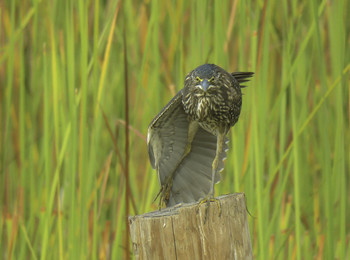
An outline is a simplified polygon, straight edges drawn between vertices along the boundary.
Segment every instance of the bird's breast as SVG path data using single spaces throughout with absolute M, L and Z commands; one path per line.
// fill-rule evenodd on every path
M 196 107 L 193 112 L 196 114 L 196 118 L 199 120 L 202 120 L 208 117 L 209 113 L 211 109 L 210 110 L 211 103 L 208 97 L 201 97 L 203 98 L 198 98 Z
M 216 136 L 219 125 L 230 125 L 231 117 L 230 112 L 230 106 L 225 99 L 218 95 L 210 95 L 206 94 L 204 95 L 196 95 L 188 96 L 188 98 L 184 100 L 183 104 L 186 112 L 189 116 L 191 120 L 198 121 L 201 127 Z

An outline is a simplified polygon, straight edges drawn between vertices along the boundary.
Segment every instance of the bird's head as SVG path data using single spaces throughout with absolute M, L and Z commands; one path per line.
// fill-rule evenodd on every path
M 186 76 L 182 93 L 183 96 L 182 101 L 186 113 L 193 114 L 197 118 L 205 118 L 213 107 L 217 108 L 224 105 L 230 94 L 232 82 L 232 75 L 227 72 L 218 66 L 213 64 L 205 64 L 198 67 L 192 71 Z
M 188 74 L 185 80 L 185 86 L 189 91 L 194 92 L 198 94 L 204 94 L 208 92 L 210 92 L 218 86 L 218 84 L 220 77 L 220 72 L 219 67 L 213 64 L 205 64 L 198 67 L 192 71 Z
M 205 98 L 217 98 L 218 95 L 222 96 L 222 97 L 227 95 L 225 89 L 231 88 L 232 80 L 232 75 L 220 67 L 216 65 L 212 64 L 205 64 L 198 67 L 192 71 L 186 76 L 184 84 L 184 88 L 183 93 L 184 97 L 200 99 Z

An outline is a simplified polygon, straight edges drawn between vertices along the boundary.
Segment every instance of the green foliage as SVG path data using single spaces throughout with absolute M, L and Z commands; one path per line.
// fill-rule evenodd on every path
M 141 214 L 158 208 L 152 201 L 159 189 L 156 173 L 149 165 L 146 144 L 147 127 L 151 120 L 182 86 L 185 74 L 202 63 L 215 63 L 230 71 L 255 71 L 255 76 L 245 89 L 241 118 L 230 134 L 230 150 L 221 184 L 216 185 L 216 194 L 245 192 L 255 259 L 349 259 L 350 219 L 349 85 L 350 55 L 350 25 L 347 16 L 349 1 L 182 1 L 56 1 L 20 1 L 8 0 L 0 3 L 0 243 L 1 257 L 11 259 L 119 259 L 127 257 L 132 248 L 127 239 L 127 215 Z M 129 92 L 129 157 L 126 153 L 125 116 L 125 89 Z M 127 83 L 125 76 L 125 54 L 128 73 Z M 126 173 L 130 183 L 130 191 L 126 187 Z

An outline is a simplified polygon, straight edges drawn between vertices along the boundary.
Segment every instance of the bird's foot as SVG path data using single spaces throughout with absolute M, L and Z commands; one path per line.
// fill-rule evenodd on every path
M 166 206 L 169 200 L 171 188 L 172 188 L 172 176 L 170 176 L 161 187 L 158 193 L 154 199 L 152 203 L 157 200 L 158 197 L 160 197 L 158 207 L 159 211 L 162 207 L 162 205 Z
M 158 198 L 160 196 L 160 198 L 158 206 L 158 210 L 161 210 L 162 202 L 163 201 L 162 198 L 163 196 L 161 195 L 163 192 L 163 186 L 162 186 L 156 196 L 153 200 L 152 203 L 154 203 Z
M 219 199 L 214 198 L 213 194 L 209 194 L 207 197 L 200 201 L 198 206 L 200 206 L 205 203 L 206 204 L 205 213 L 204 223 L 206 223 L 207 220 L 209 215 L 209 208 L 210 202 L 214 202 L 217 203 L 219 210 L 219 218 L 221 215 L 221 211 L 222 213 L 221 207 L 221 203 Z

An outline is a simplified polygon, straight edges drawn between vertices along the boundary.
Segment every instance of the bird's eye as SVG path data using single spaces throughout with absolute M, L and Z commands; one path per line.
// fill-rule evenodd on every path
M 213 76 L 207 81 L 212 82 L 214 80 L 214 76 Z
M 195 77 L 196 82 L 201 82 L 203 80 L 201 78 L 197 76 L 196 79 Z

